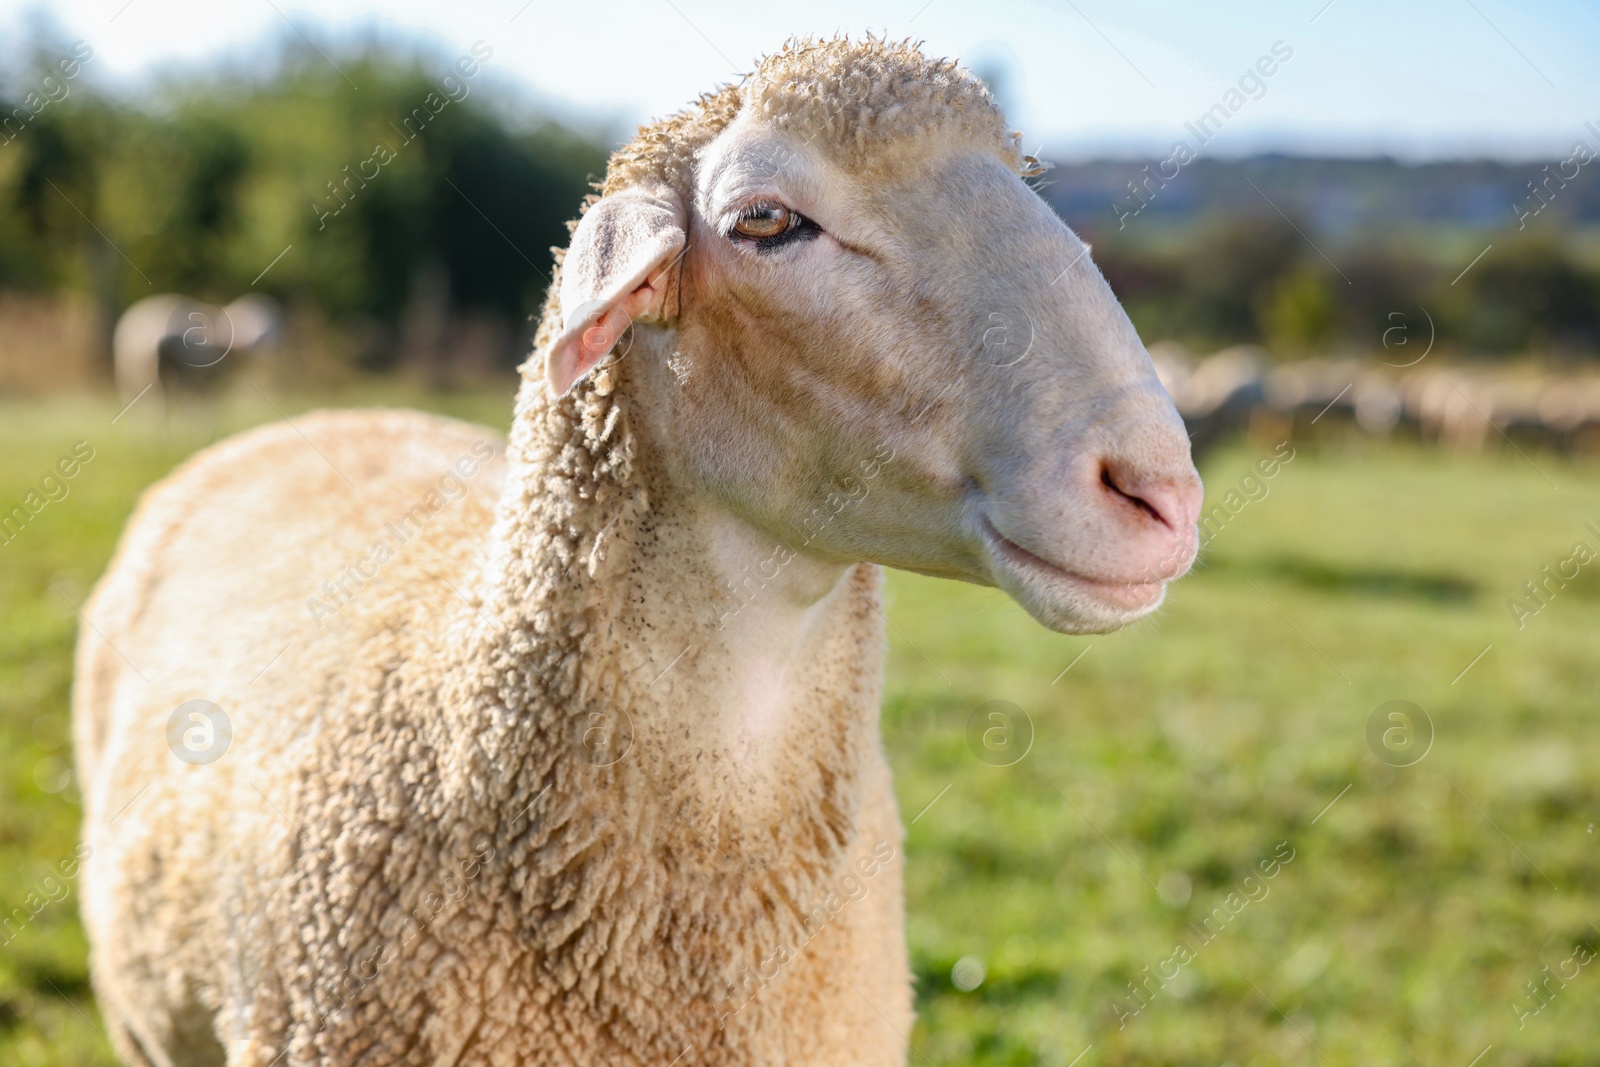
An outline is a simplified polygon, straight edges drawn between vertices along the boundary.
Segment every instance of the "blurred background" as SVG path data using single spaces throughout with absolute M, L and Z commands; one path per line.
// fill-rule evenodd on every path
M 1573 2 L 1382 6 L 1359 0 L 1219 4 L 821 2 L 798 12 L 711 0 L 556 5 L 540 0 L 198 4 L 145 0 L 0 3 L 0 1064 L 111 1064 L 88 987 L 71 863 L 79 811 L 69 741 L 70 656 L 81 605 L 142 489 L 217 437 L 323 405 L 419 405 L 502 427 L 564 225 L 632 128 L 738 76 L 792 34 L 878 31 L 959 58 L 983 78 L 1049 170 L 1032 183 L 1084 240 L 1135 323 L 1188 422 L 1207 489 L 1202 562 L 1158 617 L 1103 639 L 1046 635 L 998 593 L 894 575 L 890 688 L 883 726 L 908 824 L 908 909 L 920 1015 L 913 1056 L 935 1064 L 1593 1064 L 1600 1040 L 1597 712 L 1600 693 L 1600 274 L 1600 8 Z M 999 699 L 1018 729 L 1001 754 L 968 744 L 970 718 Z M 1273 879 L 1242 882 L 1276 855 Z

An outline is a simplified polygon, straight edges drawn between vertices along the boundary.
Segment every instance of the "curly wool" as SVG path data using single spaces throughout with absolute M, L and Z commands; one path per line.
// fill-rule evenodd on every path
M 891 42 L 870 36 L 862 40 L 794 38 L 764 60 L 742 81 L 702 95 L 695 106 L 640 128 L 634 139 L 612 155 L 601 191 L 605 194 L 653 180 L 665 182 L 682 193 L 691 189 L 696 155 L 735 119 L 747 114 L 826 151 L 841 166 L 858 169 L 869 162 L 874 149 L 946 134 L 958 135 L 972 145 L 992 144 L 995 153 L 1017 174 L 1035 173 L 1039 161 L 1022 153 L 1020 132 L 1009 130 L 999 108 L 983 82 L 953 60 L 929 58 L 911 41 Z

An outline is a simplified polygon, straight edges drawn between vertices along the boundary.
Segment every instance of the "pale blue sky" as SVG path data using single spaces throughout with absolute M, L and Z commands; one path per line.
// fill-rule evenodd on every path
M 173 65 L 245 61 L 293 26 L 322 42 L 373 32 L 428 42 L 451 55 L 482 39 L 495 49 L 491 75 L 617 130 L 680 106 L 702 90 L 733 77 L 792 33 L 877 32 L 922 38 L 930 51 L 1005 70 L 1007 106 L 1031 147 L 1057 158 L 1161 153 L 1278 40 L 1294 53 L 1268 81 L 1266 94 L 1241 108 L 1207 152 L 1234 154 L 1263 149 L 1350 152 L 1384 151 L 1409 157 L 1488 153 L 1534 159 L 1564 156 L 1587 120 L 1600 123 L 1600 4 L 1576 2 L 1314 0 L 1120 3 L 1113 0 L 820 0 L 803 5 L 704 0 L 387 0 L 51 0 L 48 9 L 62 30 L 94 47 L 93 75 L 133 94 Z M 34 5 L 0 0 L 0 41 L 15 39 Z

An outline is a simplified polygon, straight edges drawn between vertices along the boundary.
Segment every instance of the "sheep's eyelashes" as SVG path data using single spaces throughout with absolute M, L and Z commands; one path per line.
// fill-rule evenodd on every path
M 742 211 L 731 229 L 730 237 L 754 243 L 758 250 L 770 250 L 793 240 L 816 236 L 821 231 L 814 222 L 799 213 L 779 204 L 762 203 L 750 206 Z
M 745 237 L 755 239 L 764 239 L 777 236 L 787 231 L 795 214 L 780 205 L 761 205 L 745 209 L 734 224 L 734 232 Z

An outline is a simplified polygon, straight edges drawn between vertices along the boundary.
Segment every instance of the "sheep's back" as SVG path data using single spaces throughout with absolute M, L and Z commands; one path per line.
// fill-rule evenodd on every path
M 433 416 L 403 412 L 327 412 L 251 431 L 199 454 L 147 492 L 126 530 L 106 575 L 85 607 L 78 653 L 75 725 L 88 840 L 97 853 L 90 867 L 116 875 L 99 888 L 127 902 L 139 877 L 180 878 L 188 855 L 201 867 L 236 843 L 246 830 L 214 814 L 248 796 L 270 819 L 272 790 L 305 769 L 292 764 L 329 715 L 357 715 L 372 704 L 357 692 L 425 636 L 412 633 L 446 612 L 486 543 L 504 471 L 502 439 L 493 431 Z M 220 707 L 233 734 L 227 751 L 210 763 L 174 743 L 168 727 L 175 710 L 192 700 Z M 96 904 L 86 899 L 92 926 Z
M 86 780 L 99 777 L 95 765 L 115 727 L 164 731 L 166 715 L 183 700 L 204 699 L 223 707 L 295 685 L 279 667 L 348 661 L 354 645 L 453 594 L 443 579 L 462 573 L 484 545 L 504 475 L 503 438 L 494 431 L 444 418 L 404 411 L 318 412 L 240 435 L 200 453 L 146 493 L 86 611 L 79 652 L 78 727 Z M 130 707 L 141 707 L 162 721 L 130 722 Z M 234 722 L 236 732 L 258 724 Z

